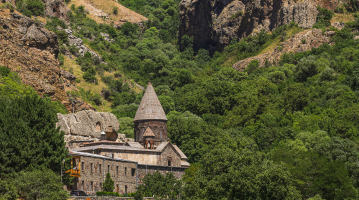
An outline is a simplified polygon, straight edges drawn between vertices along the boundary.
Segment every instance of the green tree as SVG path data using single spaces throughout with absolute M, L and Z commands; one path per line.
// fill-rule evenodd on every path
M 17 189 L 13 183 L 8 179 L 1 180 L 0 178 L 0 200 L 16 200 L 18 198 L 18 194 Z
M 245 69 L 245 72 L 249 72 L 247 73 L 249 74 L 253 72 L 259 68 L 259 61 L 257 60 L 252 60 L 247 66 Z
M 32 171 L 28 172 L 26 171 L 22 171 L 15 176 L 14 183 L 20 194 L 30 200 L 46 199 L 59 200 L 67 200 L 68 196 L 67 192 L 61 187 L 63 186 L 60 180 L 60 176 L 56 174 L 51 170 L 46 168 L 41 168 L 43 169 L 39 169 Z
M 114 188 L 115 188 L 114 186 L 114 182 L 111 177 L 110 173 L 107 173 L 106 176 L 105 182 L 103 184 L 103 191 L 108 192 L 113 192 Z
M 159 172 L 157 171 L 152 174 L 149 173 L 145 175 L 145 176 L 142 180 L 143 184 L 140 184 L 137 188 L 136 194 L 135 195 L 135 199 L 142 199 L 139 197 L 152 197 L 152 196 L 163 198 L 169 197 L 169 199 L 178 199 L 179 195 L 181 194 L 182 188 L 182 184 L 181 180 L 179 180 L 173 175 L 174 174 L 169 172 L 164 175 L 163 175 Z
M 67 158 L 68 154 L 64 141 L 64 132 L 59 131 L 60 127 L 56 128 L 57 116 L 55 111 L 52 106 L 49 98 L 41 98 L 36 95 L 31 95 L 12 99 L 4 98 L 0 98 L 0 152 L 0 177 L 8 177 L 25 169 L 30 170 L 45 167 L 51 169 L 59 175 L 63 158 L 69 163 L 71 158 Z M 65 183 L 69 184 L 70 180 L 66 178 Z

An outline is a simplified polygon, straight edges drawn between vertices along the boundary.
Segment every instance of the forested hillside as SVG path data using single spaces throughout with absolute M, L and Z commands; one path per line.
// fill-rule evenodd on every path
M 305 29 L 293 22 L 276 28 L 269 33 L 264 30 L 240 40 L 234 39 L 220 52 L 193 48 L 193 37 L 185 35 L 179 40 L 177 33 L 180 25 L 180 9 L 178 0 L 118 0 L 121 4 L 149 18 L 141 24 L 127 22 L 116 28 L 110 23 L 99 23 L 89 17 L 83 6 L 72 5 L 68 13 L 69 22 L 49 17 L 44 27 L 58 35 L 60 48 L 59 61 L 63 68 L 72 71 L 65 58 L 69 51 L 82 74 L 82 79 L 74 80 L 78 85 L 81 80 L 95 87 L 103 83 L 100 93 L 92 89 L 67 92 L 69 97 L 78 96 L 96 106 L 105 105 L 119 119 L 121 132 L 133 138 L 133 119 L 143 94 L 131 86 L 138 84 L 145 87 L 150 79 L 168 118 L 168 132 L 171 142 L 177 144 L 187 156 L 191 165 L 181 183 L 180 187 L 164 187 L 158 177 L 145 177 L 154 184 L 141 187 L 136 196 L 175 196 L 187 199 L 358 199 L 359 179 L 359 40 L 354 39 L 359 33 L 359 20 L 355 4 L 346 4 L 337 8 L 341 15 L 355 18 L 340 29 L 331 26 L 330 21 L 337 13 L 320 7 L 314 28 L 321 29 L 323 34 L 333 32 L 330 43 L 308 51 L 297 53 L 285 53 L 275 62 L 266 62 L 260 68 L 257 60 L 251 61 L 242 72 L 231 68 L 235 62 L 278 48 L 279 44 Z M 16 105 L 29 98 L 37 98 L 33 90 L 21 85 L 15 73 L 3 72 L 0 81 L 0 96 L 6 96 L 7 101 L 0 101 L 0 111 L 9 101 Z M 17 10 L 29 16 L 42 15 L 40 1 L 34 0 L 18 5 Z M 63 29 L 71 29 L 73 35 L 83 40 L 85 45 L 101 57 L 95 56 L 88 52 L 82 56 L 76 46 L 69 44 L 68 33 Z M 52 112 L 66 112 L 62 105 L 45 99 L 39 104 L 51 107 Z M 59 168 L 51 168 L 49 163 L 39 163 L 57 172 Z M 8 115 L 0 115 L 0 120 L 12 117 L 7 109 Z M 113 16 L 118 11 L 114 7 Z M 109 38 L 104 37 L 103 33 L 108 34 Z M 15 172 L 22 171 L 20 167 Z

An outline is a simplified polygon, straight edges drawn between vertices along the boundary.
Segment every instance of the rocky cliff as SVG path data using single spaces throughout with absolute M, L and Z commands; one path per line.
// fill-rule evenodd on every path
M 263 54 L 253 57 L 249 58 L 239 61 L 233 65 L 233 68 L 237 70 L 243 71 L 252 60 L 259 60 L 259 67 L 263 67 L 266 60 L 273 64 L 276 64 L 276 62 L 280 61 L 280 57 L 285 53 L 291 52 L 296 53 L 307 51 L 318 47 L 322 44 L 326 43 L 330 44 L 330 37 L 334 35 L 335 31 L 329 31 L 322 35 L 322 30 L 316 29 L 304 31 L 293 36 L 281 44 L 272 51 L 268 53 Z
M 270 31 L 278 27 L 293 21 L 297 23 L 300 27 L 307 28 L 311 28 L 316 21 L 316 17 L 318 13 L 317 8 L 318 3 L 313 0 L 305 0 L 301 1 L 289 0 L 245 0 L 241 1 L 237 0 L 182 0 L 180 4 L 180 20 L 179 41 L 183 35 L 193 36 L 195 50 L 201 48 L 216 50 L 221 50 L 230 43 L 231 39 L 240 39 L 263 29 Z
M 108 127 L 111 126 L 110 132 L 115 131 L 115 132 L 119 131 L 119 122 L 116 117 L 112 113 L 104 112 L 95 112 L 91 110 L 87 110 L 85 111 L 81 111 L 74 114 L 61 115 L 59 112 L 57 116 L 59 120 L 56 125 L 61 130 L 65 132 L 65 142 L 67 143 L 71 141 L 87 141 L 91 140 L 95 141 L 99 141 L 101 132 L 109 132 Z
M 66 88 L 76 89 L 74 83 L 75 77 L 70 73 L 60 68 L 57 56 L 59 51 L 58 40 L 56 34 L 43 28 L 41 23 L 36 23 L 32 19 L 17 13 L 5 13 L 8 11 L 3 11 L 0 16 L 0 65 L 6 66 L 13 71 L 17 72 L 24 84 L 31 86 L 36 90 L 38 94 L 42 96 L 46 94 L 53 100 L 60 100 L 70 111 L 72 106 L 68 100 L 68 97 L 65 91 Z M 75 110 L 94 109 L 90 104 L 84 103 L 81 99 L 76 99 L 75 104 Z

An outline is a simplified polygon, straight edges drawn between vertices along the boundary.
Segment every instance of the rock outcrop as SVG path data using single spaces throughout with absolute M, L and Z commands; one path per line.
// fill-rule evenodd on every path
M 90 110 L 80 111 L 74 114 L 73 113 L 64 115 L 59 113 L 58 112 L 57 116 L 59 120 L 55 126 L 60 127 L 60 130 L 65 132 L 65 142 L 67 143 L 71 141 L 90 141 L 88 140 L 99 141 L 100 137 L 102 131 L 106 132 L 111 131 L 109 132 L 115 131 L 115 132 L 119 131 L 119 123 L 116 117 L 112 113 L 104 112 L 97 112 Z M 110 125 L 112 130 L 109 130 Z M 119 137 L 123 137 L 122 135 Z
M 313 49 L 311 48 L 316 48 L 325 43 L 330 43 L 330 37 L 334 35 L 334 31 L 330 31 L 323 35 L 321 30 L 315 29 L 304 31 L 295 35 L 284 42 L 278 47 L 277 47 L 271 52 L 253 57 L 249 58 L 239 61 L 233 65 L 233 68 L 242 72 L 252 60 L 259 60 L 259 67 L 264 67 L 266 60 L 272 63 L 276 64 L 277 61 L 280 61 L 280 57 L 285 53 L 293 52 L 296 53 L 307 51 Z
M 92 51 L 87 47 L 85 46 L 83 41 L 82 39 L 77 37 L 72 34 L 72 30 L 70 29 L 65 29 L 66 33 L 68 34 L 69 44 L 71 45 L 75 45 L 79 50 L 79 54 L 82 56 L 84 56 L 85 53 L 88 52 L 94 57 L 98 57 L 101 61 L 101 56 L 96 53 Z
M 311 28 L 316 21 L 316 17 L 318 13 L 317 8 L 317 3 L 313 0 L 294 1 L 292 0 L 246 0 L 242 1 L 236 0 L 182 0 L 180 4 L 180 20 L 179 41 L 184 35 L 193 36 L 194 48 L 197 49 L 201 48 L 210 49 L 221 50 L 230 43 L 231 39 L 240 39 L 263 29 L 270 31 L 278 27 L 293 21 L 303 28 Z
M 43 1 L 45 5 L 45 14 L 50 17 L 56 17 L 63 20 L 67 22 L 69 22 L 69 18 L 67 13 L 71 10 L 65 5 L 64 0 L 43 0 Z
M 60 100 L 69 110 L 73 107 L 71 106 L 65 91 L 66 88 L 74 85 L 74 81 L 75 77 L 67 72 L 61 69 L 57 57 L 59 50 L 58 39 L 55 33 L 42 28 L 42 24 L 38 24 L 30 18 L 16 13 L 8 13 L 4 12 L 0 17 L 0 40 L 0 65 L 8 67 L 12 71 L 17 72 L 23 84 L 31 86 L 36 90 L 38 94 L 42 96 L 46 94 L 53 100 Z M 78 99 L 76 101 L 78 110 L 89 108 L 90 109 L 94 109 L 90 104 L 84 103 L 82 100 Z

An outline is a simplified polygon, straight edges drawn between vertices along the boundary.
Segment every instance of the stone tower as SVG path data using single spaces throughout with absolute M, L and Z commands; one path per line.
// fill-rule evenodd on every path
M 167 141 L 167 118 L 165 113 L 155 92 L 151 82 L 149 82 L 136 114 L 134 120 L 135 125 L 134 128 L 135 137 L 135 141 L 143 144 L 145 139 L 143 136 L 148 127 L 150 128 L 155 136 L 154 138 L 156 146 L 163 141 Z

